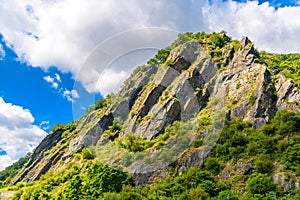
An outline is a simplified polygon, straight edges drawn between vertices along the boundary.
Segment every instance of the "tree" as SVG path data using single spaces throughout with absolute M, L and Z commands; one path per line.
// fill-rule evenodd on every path
M 254 163 L 254 167 L 256 171 L 256 172 L 264 174 L 271 174 L 271 173 L 273 169 L 273 163 L 269 155 L 261 154 L 257 156 L 255 161 Z
M 66 195 L 65 193 L 67 199 L 71 199 L 78 200 L 82 199 L 82 181 L 79 175 L 75 175 L 75 177 L 74 175 L 70 181 L 69 186 L 66 191 Z
M 272 182 L 272 178 L 267 175 L 258 173 L 259 174 L 255 174 L 251 175 L 247 181 L 247 183 L 246 188 L 249 193 L 254 195 L 255 194 L 259 194 L 264 195 L 270 192 L 275 191 L 276 191 L 276 184 Z
M 206 160 L 204 165 L 207 170 L 211 172 L 215 175 L 219 174 L 220 170 L 221 170 L 221 166 L 217 158 L 210 157 L 209 156 Z

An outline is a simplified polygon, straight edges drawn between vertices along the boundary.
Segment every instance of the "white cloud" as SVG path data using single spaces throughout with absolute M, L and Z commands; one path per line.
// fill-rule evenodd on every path
M 54 82 L 54 78 L 52 78 L 48 75 L 42 78 L 44 79 L 44 80 L 49 83 L 53 83 Z
M 4 59 L 6 54 L 3 48 L 3 46 L 4 45 L 0 44 L 0 60 L 3 60 Z
M 79 98 L 79 95 L 77 91 L 75 90 L 71 90 L 71 91 L 67 89 L 65 89 L 63 93 L 63 95 L 68 101 L 73 102 L 75 101 L 75 99 Z
M 53 88 L 57 89 L 58 87 L 58 83 L 54 82 L 52 85 Z
M 248 36 L 255 43 L 256 47 L 272 52 L 283 53 L 300 52 L 300 42 L 299 38 L 300 32 L 300 6 L 295 7 L 284 7 L 276 9 L 270 6 L 268 2 L 259 5 L 257 1 L 248 1 L 245 3 L 239 3 L 231 0 L 223 2 L 218 0 L 214 0 L 210 8 L 206 10 L 205 14 L 207 17 L 207 23 L 210 31 L 217 31 L 226 30 L 229 34 L 236 38 L 240 38 L 243 36 Z
M 47 82 L 51 84 L 51 87 L 55 88 L 59 94 L 60 94 L 69 101 L 72 102 L 73 102 L 80 97 L 79 96 L 78 92 L 75 89 L 71 90 L 69 90 L 65 88 L 59 87 L 59 83 L 63 83 L 62 82 L 61 78 L 59 74 L 55 73 L 53 77 L 52 77 L 49 75 L 43 77 L 43 79 Z
M 133 50 L 132 39 L 136 39 L 136 43 L 148 40 L 150 34 L 144 34 L 131 38 L 119 38 L 117 43 L 110 43 L 110 47 L 99 52 L 99 58 L 92 63 L 88 70 L 84 72 L 80 71 L 91 51 L 100 43 L 112 36 L 121 32 L 144 27 L 160 27 L 169 28 L 183 32 L 188 31 L 219 31 L 224 30 L 236 39 L 240 39 L 244 36 L 249 36 L 258 48 L 273 52 L 300 52 L 300 42 L 299 38 L 300 32 L 300 7 L 286 7 L 275 9 L 267 3 L 260 4 L 256 1 L 248 1 L 241 3 L 230 0 L 226 1 L 218 0 L 155 0 L 151 1 L 145 0 L 112 0 L 108 1 L 100 0 L 69 0 L 49 1 L 29 0 L 25 1 L 11 0 L 3 0 L 0 4 L 0 31 L 7 45 L 12 47 L 22 60 L 36 67 L 40 66 L 47 69 L 51 66 L 56 66 L 63 72 L 71 72 L 76 79 L 90 92 L 94 92 L 100 90 L 103 95 L 112 92 L 112 88 L 120 87 L 114 84 L 123 78 L 124 72 L 127 76 L 136 63 L 132 62 L 131 68 L 122 71 L 119 67 L 111 68 L 111 76 L 106 75 L 102 83 L 98 81 L 112 60 L 101 61 L 102 57 L 113 59 L 125 52 L 126 49 Z M 154 45 L 155 48 L 160 48 L 171 42 L 174 38 L 169 35 L 157 35 L 159 45 Z M 59 89 L 60 77 L 55 75 L 57 85 Z M 141 56 L 144 60 L 149 59 L 149 54 Z M 112 48 L 123 48 L 122 51 L 117 51 Z M 115 80 L 108 80 L 112 76 Z M 98 65 L 94 65 L 97 61 Z M 52 87 L 56 87 L 55 83 Z
M 62 82 L 60 77 L 59 74 L 55 73 L 54 76 L 55 77 L 50 77 L 52 76 L 48 75 L 42 78 L 45 80 L 45 81 L 51 84 L 51 88 L 52 87 L 56 89 L 58 89 L 59 83 L 60 82 Z
M 58 83 L 55 81 L 57 80 L 56 75 L 54 78 L 49 75 L 46 76 L 42 78 L 47 82 L 50 83 L 53 88 L 57 89 L 58 87 Z M 60 77 L 59 80 L 60 82 Z
M 0 155 L 0 170 L 6 169 L 4 168 L 10 165 L 15 162 L 10 156 L 6 155 L 2 155 L 1 157 Z
M 46 131 L 49 130 L 50 126 L 49 125 L 50 121 L 42 121 L 39 125 L 40 128 Z
M 72 97 L 75 98 L 79 98 L 79 95 L 77 91 L 76 90 L 72 90 L 71 93 Z
M 37 126 L 33 125 L 34 119 L 29 110 L 25 109 L 20 106 L 17 106 L 10 103 L 6 103 L 0 96 L 0 138 L 1 136 L 0 148 L 4 150 L 8 154 L 0 157 L 0 170 L 6 166 L 16 161 L 21 157 L 26 155 L 26 153 L 31 152 L 39 143 L 46 135 L 46 132 Z
M 46 69 L 52 66 L 56 66 L 63 72 L 71 72 L 75 78 L 84 60 L 95 47 L 98 44 L 115 34 L 128 30 L 145 27 L 166 27 L 181 31 L 188 30 L 199 30 L 202 24 L 201 16 L 198 12 L 206 1 L 184 0 L 175 0 L 171 2 L 167 0 L 156 0 L 152 1 L 144 0 L 133 0 L 129 1 L 111 0 L 109 1 L 101 0 L 67 0 L 51 1 L 29 0 L 25 1 L 11 0 L 3 0 L 0 4 L 0 31 L 8 45 L 13 46 L 14 50 L 21 59 L 33 66 L 40 66 Z M 97 75 L 90 82 L 97 81 L 98 77 Z M 83 83 L 84 87 L 88 89 L 88 83 Z M 169 42 L 173 38 L 164 38 Z M 148 35 L 144 35 L 144 39 L 147 40 Z M 92 71 L 89 77 L 93 77 Z M 158 47 L 162 48 L 164 44 Z M 97 66 L 103 68 L 106 66 Z M 80 78 L 80 82 L 84 81 Z

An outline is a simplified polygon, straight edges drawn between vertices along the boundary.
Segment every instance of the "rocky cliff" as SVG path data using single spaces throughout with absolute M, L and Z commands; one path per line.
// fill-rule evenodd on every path
M 257 128 L 269 122 L 278 110 L 286 109 L 295 112 L 299 112 L 300 93 L 293 81 L 280 74 L 275 75 L 269 71 L 266 64 L 260 62 L 258 53 L 249 39 L 244 37 L 240 42 L 233 41 L 223 33 L 219 33 L 222 43 L 208 41 L 204 39 L 200 41 L 194 40 L 185 41 L 167 48 L 168 56 L 163 62 L 151 63 L 138 68 L 124 84 L 120 91 L 106 99 L 106 105 L 91 112 L 73 124 L 72 128 L 68 126 L 54 130 L 47 136 L 35 150 L 30 160 L 12 182 L 13 185 L 19 182 L 30 182 L 38 179 L 44 174 L 50 170 L 58 171 L 70 162 L 76 161 L 76 153 L 85 148 L 94 147 L 94 156 L 110 165 L 120 165 L 132 175 L 136 184 L 141 185 L 154 182 L 158 178 L 164 178 L 173 173 L 179 173 L 193 166 L 202 165 L 212 148 L 205 146 L 195 147 L 189 146 L 194 140 L 201 139 L 205 141 L 215 132 L 211 131 L 222 127 L 222 123 L 205 123 L 205 116 L 211 117 L 218 111 L 224 110 L 225 114 L 218 117 L 228 118 L 239 117 L 251 122 L 253 127 Z M 129 138 L 139 139 L 145 145 L 137 149 L 131 150 L 125 143 Z M 178 121 L 182 123 L 178 129 L 178 134 L 172 135 L 168 134 L 169 128 L 175 128 Z M 124 164 L 129 155 L 136 158 Z M 176 149 L 176 154 L 166 150 Z M 141 154 L 135 152 L 146 152 Z

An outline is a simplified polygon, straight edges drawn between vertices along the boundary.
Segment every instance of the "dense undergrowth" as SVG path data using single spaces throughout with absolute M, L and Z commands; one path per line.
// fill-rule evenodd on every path
M 109 167 L 100 163 L 89 149 L 83 149 L 73 155 L 75 159 L 59 172 L 51 171 L 42 176 L 40 180 L 29 183 L 19 183 L 14 186 L 4 188 L 3 191 L 17 191 L 11 199 L 123 199 L 192 199 L 252 199 L 300 199 L 300 192 L 292 189 L 287 195 L 281 185 L 274 184 L 271 177 L 276 173 L 284 173 L 285 181 L 294 181 L 300 174 L 300 114 L 280 110 L 273 119 L 267 124 L 258 129 L 253 129 L 250 123 L 246 122 L 239 118 L 228 119 L 225 123 L 222 133 L 215 147 L 202 167 L 191 168 L 181 174 L 177 174 L 164 180 L 156 180 L 156 184 L 152 186 L 148 185 L 144 187 L 134 186 L 129 174 Z M 173 49 L 189 41 L 194 41 L 198 42 L 211 53 L 212 59 L 222 67 L 225 63 L 225 55 L 231 47 L 236 51 L 241 43 L 230 38 L 224 33 L 214 33 L 210 34 L 200 33 L 186 33 L 179 35 L 177 40 L 170 46 L 159 51 L 148 63 L 152 65 L 169 64 L 167 58 Z M 148 150 L 152 147 L 161 148 L 167 140 L 175 136 L 178 125 L 174 122 L 173 126 L 166 127 L 165 132 L 151 141 L 129 134 L 123 139 L 117 138 L 117 134 L 123 128 L 116 122 L 105 132 L 110 140 L 120 147 L 132 152 L 138 152 Z M 299 54 L 293 54 L 283 55 L 260 52 L 257 59 L 266 64 L 273 74 L 282 73 L 287 77 L 292 79 L 299 86 L 300 58 Z M 29 158 L 29 156 L 0 172 L 0 186 L 13 178 L 24 165 Z M 106 99 L 102 99 L 96 102 L 95 106 L 88 109 L 87 114 L 95 110 L 103 114 L 110 105 L 116 95 L 109 95 Z M 53 128 L 66 128 L 63 137 L 69 137 L 76 128 L 77 122 Z M 250 163 L 251 167 L 244 173 L 238 172 L 238 163 Z M 209 115 L 202 115 L 199 126 L 205 128 L 209 123 Z M 202 144 L 203 140 L 197 139 L 191 144 L 190 149 L 199 148 Z M 130 81 L 135 74 L 145 69 L 146 64 L 136 69 L 133 74 L 125 83 Z
M 0 171 L 0 189 L 4 185 L 10 182 L 11 178 L 15 176 L 22 168 L 27 162 L 30 159 L 31 153 L 28 153 L 24 158 L 20 158 L 18 161 L 14 163 L 10 166 L 6 167 L 4 170 Z
M 57 174 L 53 172 L 49 172 L 38 180 L 32 183 L 19 183 L 15 186 L 8 188 L 8 190 L 17 191 L 15 195 L 12 199 L 172 199 L 177 198 L 182 199 L 271 199 L 276 197 L 276 199 L 296 199 L 300 197 L 300 192 L 295 190 L 289 192 L 289 197 L 285 196 L 284 191 L 282 187 L 273 183 L 271 175 L 278 170 L 279 165 L 283 166 L 282 170 L 290 180 L 300 175 L 300 138 L 299 134 L 300 130 L 300 114 L 293 113 L 285 111 L 279 111 L 276 115 L 269 123 L 256 130 L 251 127 L 250 123 L 245 122 L 238 118 L 227 120 L 221 134 L 220 138 L 213 151 L 207 159 L 203 167 L 191 168 L 182 174 L 174 177 L 170 177 L 165 180 L 157 180 L 157 184 L 153 186 L 148 185 L 144 187 L 134 186 L 129 174 L 108 167 L 95 160 L 89 153 L 87 149 L 81 152 L 81 164 L 75 163 L 71 163 L 62 171 Z M 247 160 L 253 160 L 253 171 L 245 174 L 235 174 L 234 168 L 237 162 L 241 162 Z M 233 170 L 230 179 L 225 179 L 221 173 L 225 170 Z
M 293 54 L 280 54 L 268 53 L 264 51 L 261 51 L 259 55 L 260 55 L 260 60 L 268 65 L 268 67 L 274 74 L 280 73 L 284 74 L 286 77 L 291 79 L 296 83 L 298 88 L 300 88 L 300 54 L 297 53 Z

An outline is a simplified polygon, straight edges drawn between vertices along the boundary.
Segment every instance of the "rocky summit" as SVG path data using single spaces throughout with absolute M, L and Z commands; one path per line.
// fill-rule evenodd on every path
M 294 162 L 300 156 L 293 157 L 292 148 L 299 148 L 299 126 L 300 96 L 297 81 L 280 70 L 275 71 L 270 65 L 273 54 L 264 53 L 264 57 L 254 47 L 253 43 L 246 37 L 239 41 L 231 39 L 225 32 L 211 34 L 199 33 L 181 34 L 173 44 L 159 51 L 155 57 L 149 60 L 147 64 L 138 67 L 124 83 L 120 91 L 96 102 L 81 119 L 66 125 L 57 125 L 33 152 L 28 161 L 18 172 L 18 174 L 6 180 L 6 184 L 14 186 L 22 182 L 26 192 L 26 183 L 48 180 L 47 175 L 58 176 L 72 165 L 78 165 L 86 174 L 91 166 L 85 163 L 100 162 L 111 168 L 128 173 L 133 183 L 125 183 L 133 187 L 140 186 L 147 188 L 149 184 L 160 186 L 164 180 L 175 180 L 192 170 L 199 169 L 203 172 L 211 173 L 211 188 L 202 186 L 207 178 L 202 177 L 197 185 L 188 187 L 191 195 L 191 188 L 198 188 L 198 193 L 207 194 L 207 198 L 220 195 L 225 191 L 238 198 L 245 198 L 252 193 L 262 195 L 266 192 L 272 192 L 278 196 L 292 196 L 300 189 L 299 168 L 285 165 L 285 162 Z M 270 189 L 259 193 L 249 186 L 257 179 L 261 178 L 261 183 L 270 177 Z M 70 175 L 47 191 L 51 193 L 57 186 L 64 188 L 75 175 L 83 179 L 80 172 Z M 266 162 L 270 161 L 270 171 L 257 167 L 263 155 Z M 134 191 L 144 198 L 152 199 L 147 195 L 147 190 L 140 192 Z M 124 188 L 119 190 L 104 190 L 99 196 L 111 191 L 123 192 Z M 174 198 L 174 192 L 159 194 Z M 89 183 L 87 179 L 81 182 L 83 188 Z M 285 122 L 293 124 L 292 128 L 286 128 Z M 288 129 L 284 134 L 279 126 Z M 281 160 L 281 153 L 289 157 Z M 279 121 L 285 112 L 285 121 Z M 189 180 L 181 179 L 183 185 Z M 270 149 L 262 145 L 273 145 Z M 294 122 L 288 117 L 294 115 Z

